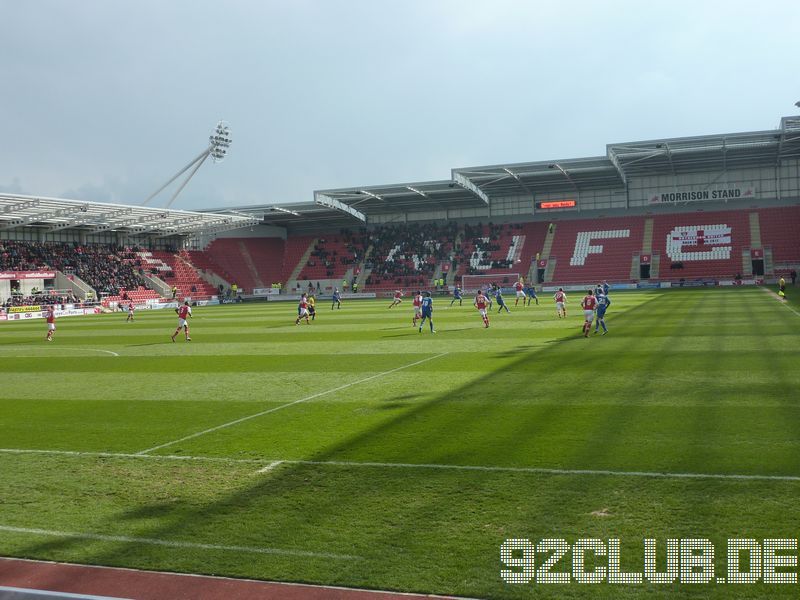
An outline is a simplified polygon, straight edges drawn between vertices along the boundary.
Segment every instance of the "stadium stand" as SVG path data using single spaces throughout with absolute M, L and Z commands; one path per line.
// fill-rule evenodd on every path
M 660 265 L 659 280 L 715 278 L 732 278 L 743 271 L 743 249 L 750 247 L 751 236 L 748 211 L 728 211 L 657 215 L 653 217 L 653 251 L 660 253 Z
M 149 264 L 157 270 L 156 274 L 161 278 L 171 287 L 177 287 L 177 298 L 190 297 L 194 299 L 205 299 L 218 294 L 218 290 L 201 278 L 190 260 L 189 255 L 185 252 L 178 254 L 162 251 L 154 251 L 149 253 L 143 253 L 145 257 L 149 259 Z
M 68 274 L 75 274 L 93 288 L 100 294 L 118 294 L 121 289 L 136 289 L 140 283 L 139 275 L 142 267 L 137 254 L 138 248 L 122 247 L 110 245 L 49 242 L 48 243 L 3 241 L 0 245 L 0 270 L 28 270 L 44 268 L 53 268 Z
M 800 206 L 792 206 L 758 210 L 761 242 L 764 247 L 771 249 L 772 259 L 775 263 L 800 263 L 800 232 L 798 232 L 798 223 L 800 223 Z
M 417 224 L 409 224 L 385 226 L 371 232 L 373 250 L 367 265 L 371 272 L 366 281 L 366 289 L 397 287 L 404 288 L 430 285 L 439 265 L 444 261 L 453 260 L 453 244 L 458 232 L 456 224 L 452 222 L 444 225 L 433 223 L 423 225 Z
M 280 238 L 220 238 L 215 240 L 202 252 L 191 253 L 194 264 L 215 273 L 230 284 L 235 284 L 248 293 L 257 288 L 264 288 L 281 281 L 283 273 L 285 242 Z
M 499 274 L 514 269 L 516 265 L 521 264 L 521 256 L 526 240 L 522 224 L 496 224 L 490 223 L 486 225 L 479 224 L 475 226 L 464 225 L 463 232 L 463 241 L 459 257 L 459 267 L 456 272 L 456 276 L 464 275 Z M 527 271 L 527 264 L 523 269 Z
M 100 304 L 107 307 L 113 303 L 122 303 L 131 301 L 135 304 L 141 304 L 149 301 L 156 301 L 161 299 L 160 295 L 156 291 L 139 286 L 135 289 L 129 290 L 121 289 L 118 294 L 106 296 Z
M 295 236 L 287 238 L 285 245 L 283 267 L 281 277 L 282 282 L 287 283 L 295 272 L 298 274 L 302 266 L 301 262 L 306 254 L 313 250 L 311 246 L 316 239 L 316 236 Z
M 549 256 L 544 258 L 555 262 L 552 281 L 559 283 L 582 283 L 599 281 L 605 279 L 627 282 L 631 280 L 631 270 L 634 256 L 641 251 L 643 239 L 644 217 L 567 220 L 556 222 L 552 247 Z
M 365 253 L 366 234 L 362 232 L 354 233 L 349 230 L 342 230 L 339 234 L 319 237 L 316 242 L 307 262 L 302 268 L 298 279 L 305 280 L 322 280 L 329 279 L 338 280 L 343 278 L 349 270 L 363 260 Z

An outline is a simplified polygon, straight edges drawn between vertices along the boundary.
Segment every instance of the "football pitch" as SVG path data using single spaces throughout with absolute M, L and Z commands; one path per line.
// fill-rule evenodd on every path
M 491 313 L 491 327 L 485 330 L 468 297 L 462 307 L 434 299 L 436 334 L 412 328 L 410 301 L 388 310 L 389 300 L 345 301 L 339 311 L 320 300 L 316 322 L 294 326 L 294 303 L 245 304 L 194 309 L 190 342 L 170 342 L 176 319 L 173 311 L 139 311 L 131 324 L 122 313 L 59 320 L 55 341 L 46 343 L 43 321 L 0 324 L 0 555 L 195 573 L 489 598 L 797 596 L 797 585 L 664 584 L 614 585 L 506 583 L 500 557 L 506 539 L 564 539 L 570 545 L 581 539 L 620 540 L 622 571 L 643 573 L 643 539 L 657 539 L 659 571 L 665 571 L 667 539 L 708 539 L 714 545 L 716 575 L 726 575 L 728 538 L 800 538 L 800 302 L 782 303 L 762 288 L 645 291 L 612 294 L 607 336 L 581 337 L 580 293 L 569 294 L 568 319 L 557 319 L 551 297 L 523 309 L 507 298 L 512 314 Z M 553 565 L 550 574 L 574 571 L 570 553 Z M 587 571 L 610 561 L 588 553 Z M 548 554 L 536 554 L 536 568 L 541 568 Z

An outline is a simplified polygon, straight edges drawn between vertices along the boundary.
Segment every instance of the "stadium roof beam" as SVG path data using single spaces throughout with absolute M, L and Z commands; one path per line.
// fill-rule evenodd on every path
M 5 206 L 0 209 L 0 214 L 6 214 L 10 213 L 17 212 L 31 208 L 35 208 L 39 206 L 41 202 L 37 197 L 36 199 L 26 200 Z M 13 196 L 12 198 L 7 199 L 14 200 Z
M 627 175 L 617 155 L 611 146 L 607 146 L 607 156 L 616 170 L 622 180 L 623 186 L 627 188 L 628 182 Z
M 675 166 L 673 161 L 672 154 L 669 144 L 666 142 L 662 142 L 664 143 L 656 144 L 656 148 L 663 148 L 667 157 L 673 177 L 676 173 Z M 723 154 L 725 151 L 725 141 L 723 137 L 723 143 L 722 148 Z
M 302 216 L 298 212 L 280 207 L 275 205 L 272 209 L 272 210 L 299 217 Z
M 0 229 L 10 229 L 15 227 L 28 225 L 34 223 L 46 222 L 56 218 L 65 217 L 77 213 L 87 213 L 90 205 L 81 203 L 54 210 L 39 212 L 16 219 L 3 225 Z
M 490 205 L 490 200 L 486 193 L 484 192 L 468 178 L 464 175 L 458 172 L 452 171 L 452 180 L 458 185 L 474 194 L 484 202 L 487 206 Z
M 570 176 L 568 172 L 558 163 L 552 163 L 548 165 L 548 168 L 553 169 L 558 169 L 565 177 L 574 188 L 576 192 L 579 192 L 579 188 L 575 182 Z
M 520 185 L 527 191 L 532 195 L 534 195 L 533 191 L 527 186 L 517 174 L 507 167 L 503 167 L 503 170 L 516 180 L 517 180 Z
M 129 207 L 129 208 L 120 209 L 92 216 L 92 220 L 93 226 L 90 230 L 91 233 L 97 233 L 114 229 L 118 222 L 113 219 L 127 216 L 133 213 L 133 208 Z
M 318 192 L 314 192 L 314 200 L 316 204 L 344 212 L 365 223 L 367 220 L 366 215 L 346 204 L 325 194 Z

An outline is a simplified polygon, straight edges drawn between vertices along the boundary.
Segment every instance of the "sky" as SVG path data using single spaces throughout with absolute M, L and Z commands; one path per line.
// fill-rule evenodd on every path
M 453 167 L 602 156 L 608 143 L 777 128 L 780 118 L 800 111 L 800 2 L 792 1 L 492 0 L 251 0 L 74 0 L 0 0 L 0 108 L 5 134 L 0 144 L 0 192 L 138 205 L 206 147 L 209 134 L 219 119 L 229 122 L 234 142 L 224 162 L 204 164 L 171 207 L 185 209 L 313 201 L 313 190 L 447 179 Z M 164 206 L 176 185 L 159 195 L 150 206 Z

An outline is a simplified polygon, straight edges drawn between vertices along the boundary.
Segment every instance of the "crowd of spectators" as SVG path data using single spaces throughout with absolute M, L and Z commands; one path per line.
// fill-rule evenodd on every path
M 136 254 L 141 249 L 134 247 L 125 247 L 113 245 L 48 242 L 36 242 L 0 241 L 0 271 L 27 271 L 48 268 L 59 270 L 67 274 L 74 274 L 101 294 L 117 295 L 123 289 L 136 289 L 141 283 L 139 276 L 145 273 L 140 259 Z
M 453 245 L 458 233 L 457 225 L 453 222 L 440 223 L 388 225 L 372 231 L 373 252 L 366 266 L 373 269 L 366 283 L 372 285 L 384 283 L 401 285 L 422 284 L 431 279 L 439 262 L 450 260 L 453 250 Z
M 522 229 L 522 224 L 509 224 L 501 225 L 490 222 L 486 225 L 479 223 L 475 225 L 464 224 L 464 241 L 454 261 L 457 265 L 466 264 L 465 274 L 474 275 L 486 273 L 486 268 L 493 269 L 505 269 L 513 267 L 513 262 L 507 258 L 507 254 L 502 258 L 490 256 L 493 252 L 497 252 L 503 249 L 504 245 L 500 243 L 503 236 L 512 236 L 515 229 Z M 514 239 L 508 241 L 509 247 L 513 247 Z M 480 270 L 479 266 L 485 268 Z
M 331 238 L 319 238 L 316 243 L 305 267 L 313 268 L 322 265 L 325 269 L 325 276 L 329 278 L 337 277 L 336 265 L 341 265 L 346 270 L 349 266 L 358 264 L 364 256 L 368 239 L 366 229 L 362 228 L 354 232 L 348 229 L 340 230 L 339 235 Z
M 29 295 L 15 294 L 5 300 L 0 306 L 0 308 L 8 308 L 18 306 L 50 305 L 55 304 L 59 305 L 68 304 L 76 304 L 80 302 L 78 298 L 71 292 L 63 292 L 55 293 L 51 291 L 35 293 Z

